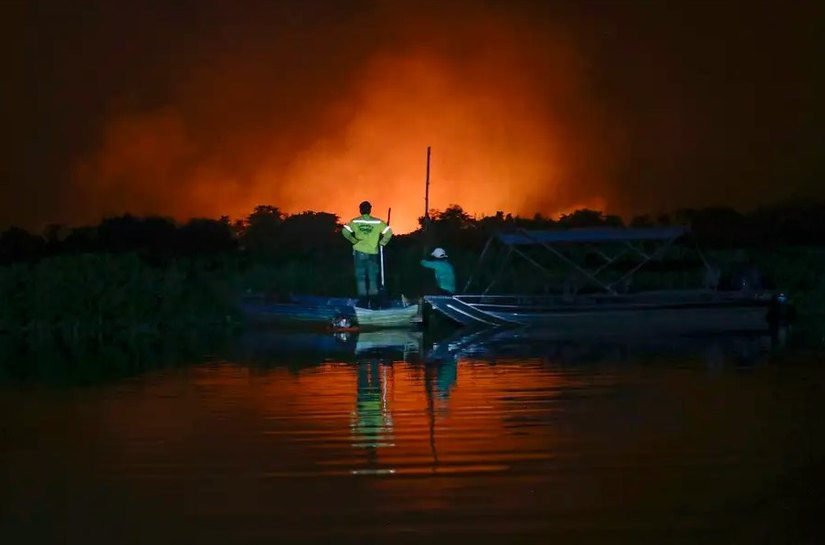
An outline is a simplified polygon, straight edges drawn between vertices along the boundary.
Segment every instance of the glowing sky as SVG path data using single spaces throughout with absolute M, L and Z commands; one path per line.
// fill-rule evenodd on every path
M 103 215 L 124 213 L 243 218 L 258 204 L 272 204 L 287 212 L 328 211 L 349 219 L 362 199 L 371 199 L 379 216 L 391 207 L 397 233 L 412 230 L 423 211 L 426 147 L 433 146 L 430 207 L 443 209 L 456 202 L 473 214 L 558 212 L 586 206 L 623 214 L 716 204 L 747 206 L 789 197 L 819 197 L 823 167 L 817 135 L 823 119 L 821 70 L 815 70 L 822 47 L 818 4 L 722 3 L 712 9 L 699 3 L 486 1 L 222 2 L 217 0 L 120 4 L 91 0 L 80 7 L 64 2 L 14 2 L 7 4 L 7 58 L 15 78 L 4 99 L 13 130 L 6 137 L 0 225 L 95 222 Z

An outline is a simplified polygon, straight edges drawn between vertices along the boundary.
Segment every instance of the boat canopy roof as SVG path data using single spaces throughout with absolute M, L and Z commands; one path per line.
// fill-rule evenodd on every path
M 683 226 L 671 226 L 669 227 L 635 228 L 607 227 L 589 228 L 578 228 L 559 230 L 522 230 L 516 233 L 498 233 L 497 238 L 503 243 L 511 246 L 518 245 L 528 245 L 571 242 L 583 243 L 619 242 L 642 241 L 671 241 L 680 237 L 688 232 L 688 228 Z
M 578 228 L 551 230 L 532 230 L 520 229 L 506 233 L 497 233 L 489 238 L 479 258 L 477 268 L 479 267 L 491 245 L 492 241 L 497 239 L 509 248 L 505 261 L 509 258 L 511 252 L 520 256 L 554 279 L 554 273 L 527 252 L 520 250 L 518 246 L 541 246 L 568 267 L 576 271 L 585 279 L 609 293 L 616 294 L 619 287 L 626 285 L 639 269 L 651 261 L 660 258 L 671 245 L 690 231 L 687 226 L 663 226 L 634 228 L 612 227 Z M 601 257 L 602 263 L 589 269 L 564 253 L 563 248 L 553 246 L 562 243 L 574 243 L 586 245 L 592 245 L 600 243 L 612 243 L 620 248 L 609 252 L 604 248 L 595 248 L 596 255 Z M 629 255 L 635 257 L 636 264 L 617 278 L 609 279 L 608 267 Z M 503 267 L 503 261 L 498 272 L 483 293 L 487 293 L 496 281 Z M 640 242 L 658 242 L 653 249 L 644 247 Z M 463 291 L 466 293 L 473 280 L 474 273 L 468 279 Z

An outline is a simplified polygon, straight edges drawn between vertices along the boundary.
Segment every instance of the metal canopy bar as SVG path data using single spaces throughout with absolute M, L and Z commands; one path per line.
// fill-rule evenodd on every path
M 511 246 L 511 250 L 519 255 L 525 259 L 538 268 L 550 277 L 553 278 L 553 273 L 539 263 L 523 252 L 517 248 Z M 564 259 L 567 259 L 563 256 L 560 256 Z M 575 263 L 572 264 L 575 266 Z
M 611 293 L 615 293 L 611 286 L 604 283 L 597 278 L 587 270 L 583 268 L 554 248 L 545 242 L 539 240 L 537 242 L 570 266 L 601 287 Z M 526 230 L 522 229 L 520 230 L 525 237 L 532 237 L 532 233 Z M 533 261 L 534 264 L 538 265 L 537 263 Z M 539 267 L 544 268 L 539 265 Z
M 667 241 L 687 233 L 687 228 L 680 226 L 672 226 L 670 227 L 642 228 L 619 228 L 613 227 L 585 228 L 550 230 L 535 230 L 529 231 L 522 229 L 518 233 L 498 234 L 498 238 L 504 243 L 510 245 L 527 245 L 561 243 L 567 242 L 584 243 L 642 241 Z
M 675 234 L 672 238 L 668 240 L 663 244 L 646 259 L 642 261 L 614 282 L 610 284 L 611 287 L 625 281 L 630 279 L 636 272 L 649 262 L 663 254 L 673 243 L 673 242 L 679 238 L 680 234 Z
M 624 244 L 628 247 L 636 252 L 644 258 L 648 260 L 650 260 L 652 256 L 643 251 L 642 249 L 635 246 L 630 242 L 625 240 Z
M 487 287 L 482 293 L 486 295 L 492 287 L 498 280 L 504 270 L 506 264 L 509 257 L 513 251 L 513 247 L 509 247 L 506 255 L 502 261 L 498 269 L 493 278 Z
M 593 243 L 587 244 L 587 248 L 594 253 L 599 256 L 609 264 L 613 262 L 616 258 L 610 256 Z
M 477 262 L 475 269 L 466 282 L 464 287 L 463 292 L 466 293 L 473 280 L 476 273 L 480 267 L 483 260 L 491 244 L 494 237 L 489 237 Z
M 609 266 L 614 263 L 626 254 L 627 254 L 627 250 L 623 248 L 620 252 L 613 257 L 608 256 L 600 252 L 599 251 L 599 255 L 604 258 L 606 262 L 594 270 L 593 273 L 594 275 L 598 275 L 601 271 L 605 269 Z
M 504 234 L 496 233 L 488 239 L 477 263 L 477 270 L 488 251 L 493 238 L 497 238 L 508 247 L 508 252 L 491 282 L 484 291 L 486 295 L 492 286 L 497 281 L 510 254 L 514 252 L 551 277 L 554 273 L 515 246 L 522 245 L 540 245 L 591 282 L 612 295 L 617 295 L 616 286 L 630 278 L 647 263 L 663 254 L 677 239 L 689 232 L 688 228 L 681 226 L 673 227 L 641 228 L 617 228 L 613 227 L 585 228 L 545 231 L 520 229 L 516 232 Z M 587 245 L 591 251 L 595 251 L 606 262 L 592 271 L 584 268 L 551 245 L 555 243 L 577 243 Z M 607 283 L 598 278 L 599 274 L 628 253 L 628 249 L 639 255 L 643 260 L 614 282 Z M 599 243 L 612 243 L 621 243 L 625 247 L 613 256 L 590 246 Z M 655 241 L 664 243 L 651 253 L 646 252 L 640 247 L 631 242 Z M 476 270 L 465 283 L 465 294 L 473 281 Z

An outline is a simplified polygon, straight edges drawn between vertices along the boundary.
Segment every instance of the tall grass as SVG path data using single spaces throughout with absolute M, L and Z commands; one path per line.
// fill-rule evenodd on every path
M 130 340 L 136 335 L 180 331 L 188 328 L 223 323 L 233 310 L 231 292 L 227 280 L 228 267 L 210 269 L 198 260 L 179 260 L 156 266 L 147 263 L 135 254 L 87 254 L 53 257 L 31 264 L 20 263 L 0 269 L 0 295 L 4 303 L 0 307 L 0 332 L 37 341 L 52 337 L 74 342 L 91 339 L 99 341 Z

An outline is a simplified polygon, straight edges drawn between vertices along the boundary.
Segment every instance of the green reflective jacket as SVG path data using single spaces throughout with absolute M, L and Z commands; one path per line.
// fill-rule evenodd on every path
M 352 219 L 349 223 L 345 224 L 342 229 L 342 235 L 353 244 L 354 250 L 364 253 L 371 254 L 377 254 L 379 251 L 379 244 L 382 246 L 386 245 L 392 237 L 392 232 L 389 226 L 382 220 L 366 214 Z

